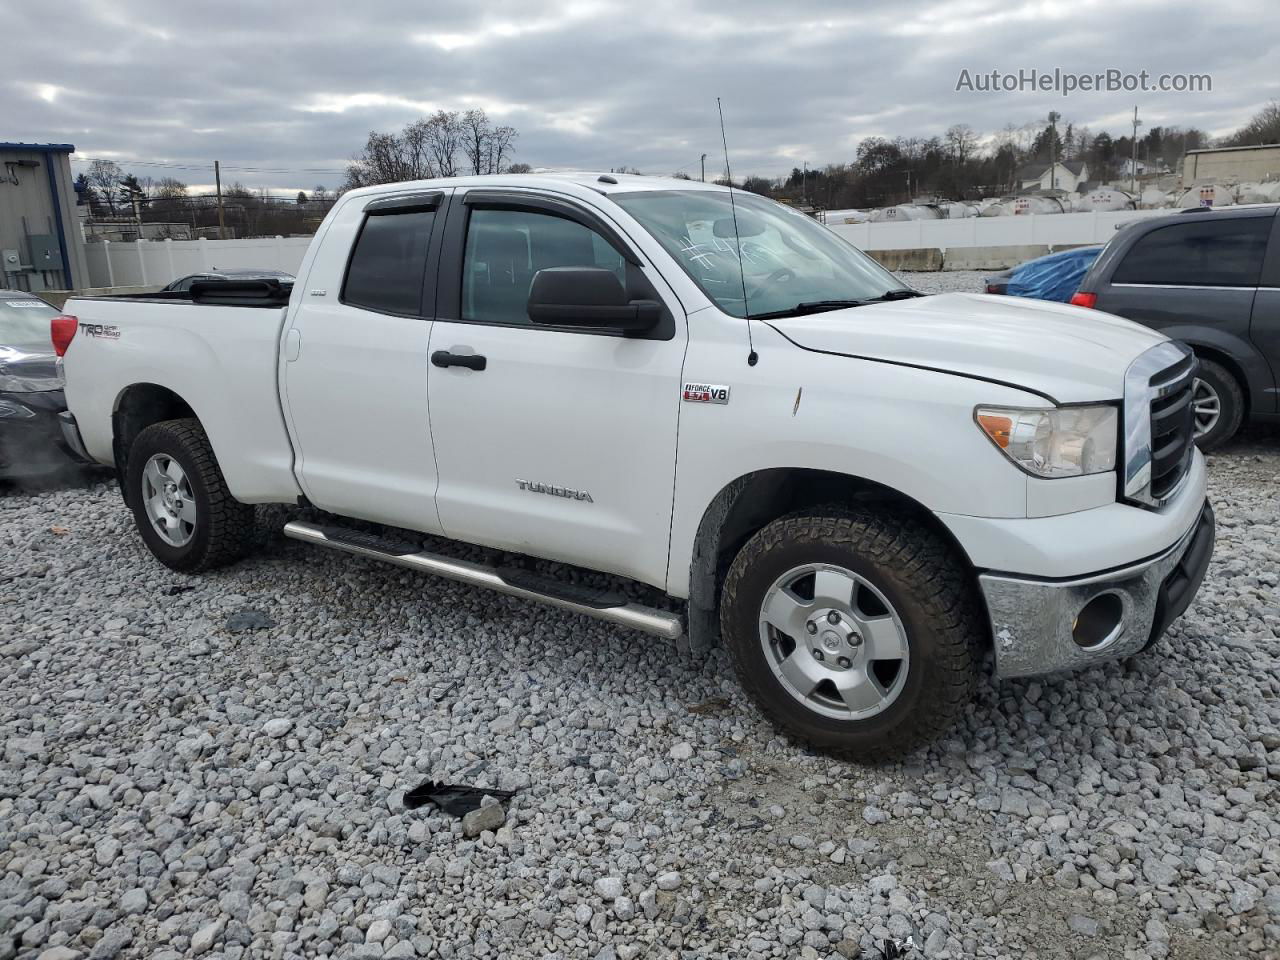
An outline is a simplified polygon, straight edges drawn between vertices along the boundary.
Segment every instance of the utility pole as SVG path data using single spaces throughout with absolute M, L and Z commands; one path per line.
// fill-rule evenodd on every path
M 802 202 L 807 205 L 807 161 L 803 161 L 802 174 Z
M 1137 160 L 1137 131 L 1142 122 L 1138 118 L 1138 107 L 1136 104 L 1134 110 L 1132 144 L 1131 171 L 1131 192 L 1136 194 Z
M 705 161 L 707 156 L 704 152 L 700 157 L 701 167 L 701 181 L 705 183 Z
M 1050 146 L 1050 174 L 1051 178 L 1050 189 L 1052 190 L 1056 189 L 1056 142 L 1057 138 L 1056 129 L 1056 121 L 1062 116 L 1055 111 L 1051 111 L 1048 116 L 1049 122 L 1051 127 Z
M 221 188 L 220 171 L 220 165 L 219 161 L 215 160 L 214 165 L 219 233 L 219 239 L 226 239 L 225 223 L 222 192 Z

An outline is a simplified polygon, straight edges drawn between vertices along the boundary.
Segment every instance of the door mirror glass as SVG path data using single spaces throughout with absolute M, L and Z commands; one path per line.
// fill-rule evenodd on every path
M 533 323 L 541 325 L 607 328 L 633 332 L 651 329 L 661 317 L 661 305 L 651 300 L 628 300 L 624 287 L 614 271 L 599 267 L 563 266 L 541 269 L 534 275 L 527 304 L 528 316 Z

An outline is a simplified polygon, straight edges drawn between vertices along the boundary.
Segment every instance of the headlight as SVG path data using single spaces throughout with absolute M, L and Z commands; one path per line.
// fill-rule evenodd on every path
M 975 412 L 976 422 L 990 440 L 1016 464 L 1033 475 L 1049 478 L 1079 476 L 1115 470 L 1118 433 L 1118 408 L 1108 405 L 1095 405 L 1045 409 L 1016 409 L 993 407 L 978 407 Z

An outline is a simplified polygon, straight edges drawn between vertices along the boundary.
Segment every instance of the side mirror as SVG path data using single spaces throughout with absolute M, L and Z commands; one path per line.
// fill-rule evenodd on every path
M 527 305 L 528 316 L 533 323 L 541 325 L 606 328 L 630 332 L 640 332 L 650 329 L 660 321 L 662 309 L 659 303 L 649 300 L 628 300 L 623 286 L 613 271 L 597 267 L 566 266 L 540 269 L 533 278 Z

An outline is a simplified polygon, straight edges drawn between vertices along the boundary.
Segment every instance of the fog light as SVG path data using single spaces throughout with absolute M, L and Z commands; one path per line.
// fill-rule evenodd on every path
M 1123 609 L 1123 601 L 1118 594 L 1109 592 L 1099 594 L 1088 601 L 1077 615 L 1073 628 L 1072 635 L 1075 642 L 1083 648 L 1096 648 L 1114 639 L 1119 633 L 1122 625 Z

